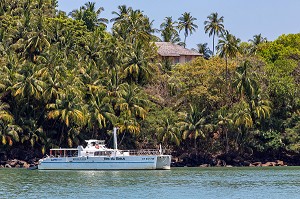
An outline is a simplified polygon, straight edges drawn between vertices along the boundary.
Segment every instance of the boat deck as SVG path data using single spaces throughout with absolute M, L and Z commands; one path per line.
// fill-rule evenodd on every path
M 139 150 L 118 150 L 120 156 L 124 155 L 125 156 L 137 156 L 154 155 L 158 155 L 163 154 L 159 151 L 161 150 L 153 149 L 143 149 Z M 78 157 L 78 149 L 76 148 L 58 148 L 56 149 L 51 149 L 50 152 L 50 157 Z M 94 157 L 95 156 L 111 156 L 114 151 L 114 150 L 102 150 L 97 151 L 94 151 L 95 153 Z M 165 149 L 161 152 L 165 153 Z

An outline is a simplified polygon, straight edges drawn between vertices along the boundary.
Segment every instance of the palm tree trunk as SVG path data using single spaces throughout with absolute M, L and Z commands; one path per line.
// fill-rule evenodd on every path
M 226 75 L 225 73 L 226 78 L 225 76 L 226 82 L 226 86 L 229 86 L 227 85 L 228 75 L 228 59 L 226 54 L 225 58 L 226 64 Z
M 228 131 L 226 128 L 225 132 L 226 140 L 226 154 L 228 154 L 229 148 L 229 144 L 228 135 Z
M 214 52 L 215 46 L 214 42 L 215 36 L 215 32 L 213 35 L 213 58 L 214 56 Z

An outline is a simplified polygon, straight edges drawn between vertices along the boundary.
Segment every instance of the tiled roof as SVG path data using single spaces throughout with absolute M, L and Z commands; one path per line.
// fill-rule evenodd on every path
M 162 56 L 166 56 L 171 57 L 169 56 L 177 57 L 183 55 L 197 56 L 201 56 L 202 55 L 196 52 L 185 48 L 179 45 L 174 44 L 170 42 L 155 42 L 155 43 L 158 48 L 158 54 Z

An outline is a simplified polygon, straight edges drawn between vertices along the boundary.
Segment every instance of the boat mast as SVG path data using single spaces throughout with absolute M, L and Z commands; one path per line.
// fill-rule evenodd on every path
M 159 148 L 159 154 L 162 155 L 162 147 L 160 143 Z
M 119 128 L 115 127 L 113 128 L 114 142 L 114 149 L 117 150 L 117 129 Z

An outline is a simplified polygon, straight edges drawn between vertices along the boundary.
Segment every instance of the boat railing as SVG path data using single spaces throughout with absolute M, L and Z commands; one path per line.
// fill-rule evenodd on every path
M 154 155 L 165 154 L 166 150 L 162 150 L 162 154 L 160 151 L 161 150 L 153 149 L 141 149 L 139 150 L 121 150 L 120 152 L 124 154 L 135 155 L 139 156 L 148 155 Z
M 169 151 L 164 149 L 160 151 L 159 149 L 141 149 L 139 150 L 119 150 L 119 153 L 124 155 L 125 156 L 129 156 L 133 155 L 137 156 L 156 155 L 165 154 L 169 154 Z M 77 157 L 78 155 L 78 149 L 76 148 L 58 148 L 56 149 L 50 149 L 50 157 Z M 96 156 L 100 155 L 111 156 L 113 151 L 99 151 L 99 152 L 104 153 L 106 154 L 93 154 Z M 98 151 L 94 152 L 96 153 Z
M 78 149 L 76 148 L 58 148 L 56 149 L 50 149 L 50 157 L 77 157 L 78 155 Z

